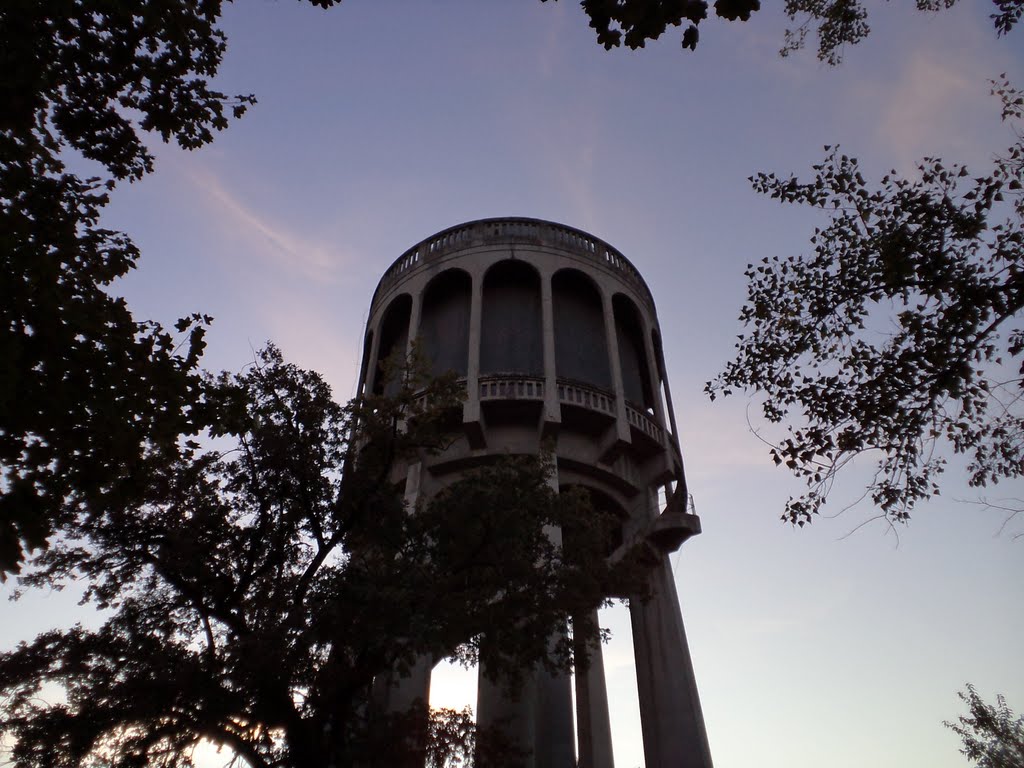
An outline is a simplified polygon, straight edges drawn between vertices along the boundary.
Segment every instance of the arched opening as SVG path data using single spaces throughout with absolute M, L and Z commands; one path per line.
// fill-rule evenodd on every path
M 393 395 L 399 390 L 401 383 L 396 370 L 386 370 L 389 362 L 400 365 L 404 361 L 408 340 L 412 301 L 408 294 L 402 294 L 394 299 L 385 312 L 379 328 L 380 339 L 374 375 L 373 390 L 375 394 Z
M 451 371 L 465 377 L 468 369 L 468 356 L 470 311 L 472 284 L 470 276 L 462 270 L 450 269 L 435 277 L 429 284 L 423 294 L 419 331 L 422 351 L 428 361 L 430 373 L 437 375 Z
M 601 296 L 594 282 L 578 270 L 564 269 L 553 275 L 552 284 L 556 366 L 557 376 L 578 381 L 607 389 L 612 389 L 612 379 L 610 367 Z
M 618 347 L 625 399 L 647 411 L 652 413 L 654 403 L 650 373 L 645 347 L 643 327 L 638 309 L 630 299 L 620 293 L 612 297 Z
M 544 368 L 540 278 L 536 270 L 522 262 L 509 260 L 498 263 L 488 270 L 483 280 L 481 331 L 480 374 L 514 373 L 527 375 L 544 376 Z

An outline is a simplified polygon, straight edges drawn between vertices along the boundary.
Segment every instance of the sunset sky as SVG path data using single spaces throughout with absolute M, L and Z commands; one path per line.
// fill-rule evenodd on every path
M 641 51 L 602 50 L 577 3 L 528 0 L 348 0 L 328 12 L 294 1 L 247 0 L 225 8 L 229 48 L 217 86 L 230 93 L 255 93 L 260 103 L 207 148 L 193 153 L 159 145 L 156 174 L 117 191 L 104 223 L 131 233 L 143 253 L 139 269 L 119 286 L 138 316 L 169 322 L 197 310 L 215 316 L 206 367 L 239 371 L 269 339 L 291 360 L 324 373 L 342 402 L 354 394 L 368 305 L 379 276 L 405 249 L 440 229 L 485 216 L 531 216 L 579 227 L 611 243 L 633 262 L 653 289 L 688 479 L 705 530 L 672 558 L 716 768 L 963 768 L 958 738 L 941 724 L 965 711 L 955 694 L 970 680 L 987 700 L 1002 692 L 1017 711 L 1024 709 L 1024 536 L 1024 518 L 1001 530 L 1002 514 L 982 509 L 954 459 L 937 499 L 919 508 L 909 525 L 891 529 L 866 502 L 798 531 L 779 521 L 786 499 L 801 486 L 770 460 L 763 438 L 778 437 L 744 395 L 710 403 L 701 387 L 723 367 L 735 342 L 748 262 L 809 251 L 808 236 L 825 218 L 757 196 L 746 179 L 759 170 L 806 174 L 828 144 L 841 144 L 876 179 L 891 168 L 910 174 L 923 155 L 963 161 L 979 171 L 1014 140 L 987 83 L 1002 72 L 1024 87 L 1024 28 L 997 40 L 984 2 L 967 2 L 936 16 L 913 11 L 909 2 L 868 2 L 874 32 L 835 69 L 824 66 L 809 52 L 780 59 L 785 20 L 772 1 L 748 23 L 706 22 L 696 53 L 680 49 L 678 29 Z M 615 637 L 605 651 L 618 768 L 644 765 L 627 619 L 622 607 L 606 614 Z M 89 619 L 71 595 L 54 593 L 3 606 L 0 648 L 54 625 Z M 473 703 L 472 675 L 443 669 L 436 674 L 435 703 Z M 859 496 L 871 465 L 864 463 L 843 478 L 827 508 L 836 514 Z M 1019 482 L 983 489 L 987 499 L 1024 498 Z M 225 757 L 207 755 L 203 765 L 221 765 Z

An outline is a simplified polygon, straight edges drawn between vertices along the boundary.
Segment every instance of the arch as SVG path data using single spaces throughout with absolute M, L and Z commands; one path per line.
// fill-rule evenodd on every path
M 552 284 L 556 369 L 557 377 L 572 379 L 607 389 L 611 389 L 613 385 L 609 359 L 601 294 L 596 284 L 590 277 L 575 269 L 561 269 L 552 276 Z
M 654 402 L 649 365 L 647 360 L 645 338 L 641 316 L 635 304 L 624 294 L 618 293 L 613 296 L 613 308 L 625 399 L 647 410 L 653 410 Z
M 379 327 L 379 347 L 374 369 L 373 394 L 386 394 L 391 395 L 397 392 L 400 387 L 400 382 L 397 377 L 385 382 L 384 364 L 391 359 L 403 361 L 408 343 L 412 301 L 411 296 L 407 294 L 400 294 L 388 306 Z
M 493 265 L 484 276 L 482 298 L 480 374 L 511 373 L 544 376 L 543 333 L 540 275 L 533 267 L 521 261 L 507 260 Z
M 421 313 L 418 333 L 421 341 L 421 348 L 428 362 L 430 374 L 438 375 L 452 370 L 463 377 L 467 374 L 472 281 L 468 273 L 460 269 L 448 269 L 432 279 L 423 292 Z

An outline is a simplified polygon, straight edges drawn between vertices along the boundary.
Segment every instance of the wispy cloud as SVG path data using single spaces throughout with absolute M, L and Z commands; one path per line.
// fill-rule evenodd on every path
M 930 147 L 969 142 L 971 137 L 965 135 L 962 117 L 976 111 L 986 95 L 986 73 L 973 61 L 954 61 L 931 50 L 917 51 L 892 85 L 881 113 L 876 135 L 889 143 L 895 150 L 902 164 L 911 162 L 922 152 Z
M 924 155 L 948 155 L 974 162 L 983 161 L 994 147 L 988 146 L 991 131 L 996 128 L 997 106 L 989 94 L 988 81 L 1006 68 L 1002 49 L 984 44 L 995 36 L 989 28 L 968 28 L 960 30 L 961 35 L 972 40 L 970 45 L 951 45 L 943 38 L 923 41 L 905 57 L 900 68 L 861 84 L 853 93 L 851 117 L 872 120 L 874 140 L 889 153 L 900 170 L 907 171 Z M 979 56 L 987 47 L 990 52 Z
M 180 168 L 189 187 L 201 198 L 208 208 L 208 217 L 211 227 L 232 236 L 246 239 L 251 250 L 248 255 L 256 254 L 275 267 L 300 272 L 305 276 L 323 282 L 335 281 L 340 267 L 350 260 L 335 247 L 325 245 L 295 232 L 274 219 L 274 217 L 249 205 L 218 176 L 208 168 L 189 163 Z

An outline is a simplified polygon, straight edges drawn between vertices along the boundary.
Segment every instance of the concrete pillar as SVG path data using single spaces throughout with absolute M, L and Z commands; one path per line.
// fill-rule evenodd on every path
M 567 673 L 553 674 L 541 668 L 537 673 L 536 699 L 535 760 L 536 768 L 575 768 L 576 762 L 572 709 L 571 676 Z
M 363 393 L 367 395 L 372 395 L 379 369 L 379 363 L 378 359 L 380 344 L 380 330 L 379 323 L 375 326 L 371 326 L 373 334 L 371 341 L 371 346 L 365 381 L 360 383 L 363 385 Z
M 536 700 L 535 761 L 536 768 L 576 768 L 575 744 L 572 710 L 572 682 L 570 673 L 553 673 L 541 668 L 537 672 Z M 549 526 L 546 532 L 549 539 L 560 547 L 562 543 L 562 533 L 560 528 Z M 557 493 L 559 489 L 557 465 L 548 479 L 549 486 Z M 547 283 L 550 299 L 550 279 Z M 552 638 L 551 645 L 555 643 L 558 638 Z
M 546 271 L 541 277 L 542 330 L 545 383 L 544 411 L 542 421 L 545 433 L 556 431 L 560 422 L 560 403 L 557 388 L 557 365 L 555 347 L 555 336 L 553 314 L 553 296 L 551 280 L 552 275 Z
M 585 671 L 577 665 L 575 677 L 579 759 L 579 768 L 614 768 L 609 710 L 600 638 L 593 638 L 588 641 L 575 638 L 578 647 L 583 643 L 589 654 L 589 665 Z M 590 617 L 596 626 L 599 620 L 595 609 Z
M 419 290 L 412 294 L 407 339 L 406 356 L 407 360 L 419 335 L 419 328 L 422 304 L 422 295 L 423 291 Z
M 671 448 L 670 437 L 669 422 L 666 416 L 665 406 L 662 401 L 660 388 L 661 380 L 661 372 L 651 334 L 651 329 L 642 318 L 641 324 L 644 341 L 644 353 L 647 358 L 651 389 L 651 395 L 656 421 L 662 429 L 662 444 L 667 450 Z
M 415 662 L 407 674 L 392 673 L 375 679 L 373 695 L 376 706 L 380 711 L 393 714 L 405 714 L 417 706 L 428 707 L 431 675 L 435 660 L 426 656 L 421 656 Z
M 524 768 L 575 768 L 575 738 L 573 729 L 571 676 L 567 673 L 552 673 L 541 667 L 524 672 L 522 684 L 516 692 L 507 692 L 502 685 L 486 678 L 482 663 L 478 686 L 477 725 L 482 729 L 498 727 L 512 744 L 526 753 L 521 763 Z M 561 530 L 550 526 L 546 532 L 554 543 L 561 545 Z M 558 490 L 557 467 L 548 481 L 552 489 Z M 481 764 L 482 768 L 499 768 L 483 760 Z M 510 768 L 511 763 L 501 763 L 500 768 Z
M 536 757 L 536 725 L 537 673 L 532 670 L 527 672 L 516 691 L 507 691 L 504 685 L 491 680 L 483 672 L 482 662 L 478 683 L 477 714 L 478 743 L 486 747 L 490 731 L 500 731 L 502 742 L 522 751 L 521 759 L 509 760 L 507 755 L 488 760 L 486 752 L 478 756 L 477 765 L 481 768 L 537 768 Z
M 408 712 L 416 706 L 425 707 L 429 705 L 429 695 L 431 675 L 436 660 L 428 656 L 419 656 L 406 674 L 400 674 L 396 670 L 375 680 L 373 694 L 376 705 L 380 711 L 397 714 Z M 407 512 L 413 515 L 420 495 L 422 468 L 422 462 L 417 462 L 410 465 L 407 475 L 404 497 Z
M 630 600 L 630 609 L 646 768 L 713 768 L 692 664 L 688 648 L 675 586 L 668 557 L 663 555 L 649 575 L 652 595 L 648 601 Z
M 479 381 L 482 308 L 482 291 L 483 275 L 476 270 L 472 275 L 471 294 L 466 383 L 467 387 L 467 398 L 463 405 L 463 418 L 464 428 L 471 446 L 475 448 L 484 447 L 485 443 L 481 414 Z
M 678 433 L 668 378 L 665 369 L 663 350 L 661 348 L 660 335 L 659 331 L 659 346 L 655 351 L 659 377 L 663 386 L 664 390 L 667 411 L 672 434 L 674 438 L 674 442 L 678 444 Z
M 625 395 L 612 298 L 602 289 L 601 294 L 606 338 L 614 391 L 615 393 L 616 420 L 610 435 L 606 436 L 601 447 L 602 460 L 610 464 L 631 441 L 629 425 L 627 418 Z

